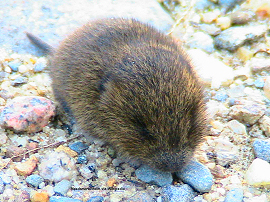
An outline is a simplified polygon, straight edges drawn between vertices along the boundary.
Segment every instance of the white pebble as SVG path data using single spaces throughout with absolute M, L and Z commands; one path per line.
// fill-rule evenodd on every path
M 234 74 L 232 68 L 223 63 L 222 61 L 212 56 L 207 54 L 203 51 L 198 49 L 192 49 L 188 51 L 188 52 L 200 77 L 202 81 L 211 86 L 212 89 L 217 89 L 222 85 L 227 86 L 233 82 Z
M 269 188 L 270 186 L 270 165 L 268 162 L 258 158 L 256 158 L 249 167 L 246 173 L 246 179 L 248 184 L 250 185 L 257 186 L 255 187 L 263 186 Z
M 224 126 L 224 124 L 219 121 L 212 121 L 211 124 L 212 125 L 214 129 L 216 129 L 221 132 L 223 130 Z
M 260 195 L 262 196 L 256 196 L 250 199 L 246 200 L 246 202 L 269 202 L 267 198 L 267 195 L 265 194 Z
M 11 73 L 12 71 L 10 67 L 8 66 L 6 66 L 4 70 L 6 73 Z
M 219 17 L 218 19 L 217 17 L 216 24 L 223 30 L 229 28 L 231 25 L 231 19 L 228 17 Z
M 23 73 L 27 72 L 28 70 L 27 66 L 25 65 L 20 65 L 18 68 L 18 72 Z
M 106 172 L 102 171 L 103 170 L 98 170 L 97 174 L 98 178 L 102 179 L 107 177 L 107 176 Z
M 248 133 L 246 131 L 246 126 L 238 121 L 236 120 L 231 120 L 231 121 L 227 123 L 227 125 L 234 133 L 239 134 L 244 134 Z

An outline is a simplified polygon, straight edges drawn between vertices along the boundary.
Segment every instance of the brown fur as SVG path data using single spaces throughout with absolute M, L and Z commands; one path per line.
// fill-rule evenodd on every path
M 75 117 L 77 123 L 81 129 L 90 135 L 101 139 L 113 146 L 121 156 L 137 160 L 163 171 L 178 171 L 191 158 L 196 147 L 207 132 L 204 98 L 202 85 L 194 72 L 188 57 L 180 45 L 171 38 L 159 32 L 150 26 L 139 22 L 133 19 L 126 19 L 116 18 L 114 19 L 104 19 L 91 22 L 76 31 L 61 43 L 59 48 L 54 51 L 51 61 L 51 74 L 55 97 L 66 112 Z

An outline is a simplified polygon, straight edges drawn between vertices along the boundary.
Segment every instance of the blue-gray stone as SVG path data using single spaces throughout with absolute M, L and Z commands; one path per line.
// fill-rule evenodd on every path
M 71 188 L 72 184 L 70 181 L 67 180 L 63 180 L 61 181 L 55 185 L 54 190 L 54 192 L 63 196 L 65 196 L 69 189 Z
M 214 99 L 219 100 L 217 101 L 225 102 L 228 97 L 227 93 L 224 91 L 220 91 L 219 93 L 218 91 L 214 97 Z
M 240 188 L 233 188 L 235 189 L 231 189 L 226 195 L 226 197 L 224 201 L 225 202 L 242 202 L 243 200 L 243 190 Z
M 254 83 L 254 85 L 258 88 L 263 88 L 264 87 L 264 83 L 265 83 L 263 79 L 261 78 L 257 79 L 256 79 Z
M 270 162 L 270 142 L 268 141 L 263 140 L 259 139 L 257 139 L 253 142 L 253 146 L 254 152 L 256 157 L 264 160 L 268 162 Z
M 17 78 L 11 82 L 11 85 L 16 87 L 17 86 L 24 84 L 28 82 L 28 78 L 23 76 L 21 76 Z
M 177 202 L 181 201 L 182 202 L 189 202 L 193 201 L 193 200 L 196 195 L 194 191 L 189 185 L 185 184 L 184 185 L 178 186 L 169 185 L 164 187 L 162 191 L 163 196 L 162 194 L 163 201 Z
M 202 193 L 210 191 L 213 183 L 213 177 L 209 169 L 202 164 L 194 160 L 192 160 L 182 168 L 181 171 L 180 171 L 175 174 L 185 183 L 189 185 L 197 191 Z
M 12 179 L 8 174 L 7 176 L 4 172 L 0 172 L 0 177 L 2 181 L 4 184 L 4 185 L 11 184 L 12 180 Z
M 198 33 L 194 33 L 193 38 L 189 41 L 188 42 L 188 46 L 191 48 L 197 48 L 205 50 L 205 51 L 210 53 L 214 51 L 214 45 L 212 37 L 207 34 L 203 32 L 196 32 Z
M 85 144 L 81 142 L 74 142 L 76 143 L 69 144 L 69 148 L 75 151 L 79 154 L 83 152 L 84 150 L 88 149 L 88 146 Z
M 9 76 L 9 73 L 1 71 L 0 74 L 0 81 L 3 81 L 5 78 Z
M 77 163 L 82 164 L 87 164 L 88 161 L 86 155 L 82 154 L 84 155 L 79 155 L 77 161 Z
M 96 196 L 92 197 L 85 202 L 103 202 L 104 200 L 105 199 L 101 196 Z
M 40 183 L 42 183 L 44 180 L 41 176 L 34 174 L 32 175 L 31 175 L 26 178 L 26 182 L 31 185 L 35 187 L 38 187 Z
M 8 63 L 8 66 L 14 71 L 18 71 L 18 67 L 22 64 L 21 63 L 16 61 L 12 61 Z
M 55 196 L 51 196 L 49 202 L 84 202 L 82 200 L 69 198 L 67 197 Z
M 157 170 L 154 169 L 146 165 L 143 165 L 135 171 L 137 178 L 145 182 L 155 184 L 159 186 L 163 186 L 171 184 L 173 180 L 172 176 L 170 172 L 164 172 Z
M 34 72 L 42 72 L 46 66 L 46 64 L 40 62 L 36 64 L 35 64 L 34 68 Z
M 245 0 L 219 0 L 218 3 L 222 8 L 222 11 L 225 12 L 226 12 L 233 9 L 234 7 L 244 1 Z
M 247 25 L 249 26 L 243 26 L 231 27 L 223 31 L 216 37 L 214 41 L 217 48 L 225 49 L 230 51 L 234 51 L 241 46 L 247 42 L 252 42 L 259 38 L 263 36 L 267 30 L 267 27 L 264 25 L 259 25 L 253 26 Z
M 0 194 L 2 194 L 4 192 L 5 186 L 3 181 L 1 177 L 0 178 Z

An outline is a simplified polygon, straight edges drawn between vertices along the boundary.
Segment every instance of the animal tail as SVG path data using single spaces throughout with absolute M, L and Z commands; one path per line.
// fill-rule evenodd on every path
M 39 38 L 34 35 L 30 33 L 26 32 L 26 34 L 28 38 L 32 43 L 43 51 L 44 51 L 45 54 L 50 54 L 54 52 L 54 48 Z

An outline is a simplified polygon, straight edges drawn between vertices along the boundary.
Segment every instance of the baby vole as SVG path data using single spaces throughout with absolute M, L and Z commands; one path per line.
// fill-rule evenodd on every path
M 85 25 L 66 38 L 60 45 L 58 49 L 54 50 L 48 45 L 32 35 L 27 34 L 31 41 L 51 54 L 50 65 L 50 72 L 55 98 L 69 115 L 74 117 L 79 127 L 89 135 L 99 138 L 113 146 L 122 157 L 137 160 L 159 170 L 172 172 L 180 170 L 191 158 L 196 147 L 201 141 L 203 136 L 207 134 L 207 128 L 206 109 L 204 101 L 203 88 L 195 73 L 188 57 L 181 47 L 174 39 L 161 33 L 151 26 L 140 22 L 134 19 L 113 18 L 93 21 Z

